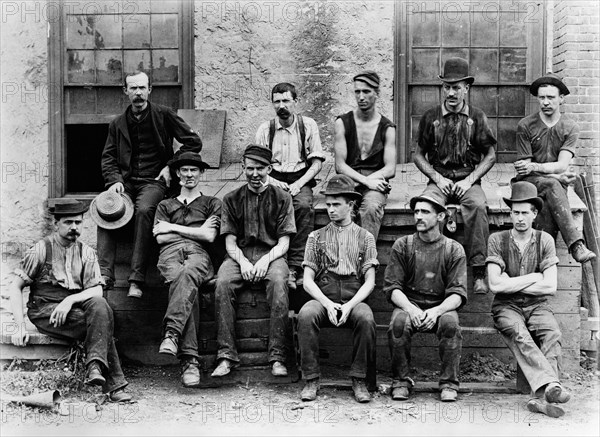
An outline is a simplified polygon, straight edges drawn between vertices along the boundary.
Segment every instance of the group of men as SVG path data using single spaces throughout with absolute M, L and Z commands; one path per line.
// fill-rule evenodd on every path
M 199 287 L 216 276 L 215 300 L 218 352 L 213 377 L 223 377 L 239 364 L 234 328 L 236 295 L 251 282 L 264 284 L 270 309 L 268 356 L 273 376 L 287 376 L 285 340 L 290 293 L 301 286 L 311 298 L 298 313 L 298 332 L 303 380 L 302 400 L 316 400 L 319 385 L 318 337 L 321 326 L 350 327 L 354 336 L 350 374 L 355 397 L 360 403 L 371 400 L 366 385 L 367 368 L 375 356 L 376 323 L 366 300 L 375 288 L 375 273 L 378 266 L 376 243 L 396 164 L 395 125 L 376 110 L 381 78 L 371 70 L 353 76 L 357 108 L 335 119 L 335 176 L 329 180 L 324 193 L 330 224 L 314 231 L 313 189 L 324 158 L 317 122 L 296 112 L 298 97 L 293 84 L 277 83 L 270 96 L 277 117 L 260 125 L 254 143 L 245 148 L 241 163 L 247 183 L 219 199 L 201 194 L 202 173 L 209 166 L 200 158 L 201 138 L 171 109 L 148 101 L 151 90 L 148 76 L 141 72 L 126 76 L 124 90 L 132 105 L 111 123 L 101 162 L 107 190 L 91 202 L 91 216 L 98 225 L 98 254 L 77 239 L 86 207 L 77 201 L 59 203 L 51 210 L 57 231 L 34 246 L 24 258 L 11 287 L 11 300 L 17 326 L 23 326 L 22 290 L 30 284 L 28 316 L 43 334 L 85 340 L 87 352 L 86 384 L 101 385 L 113 401 L 130 400 L 113 341 L 113 314 L 101 292 L 113 286 L 117 236 L 133 216 L 133 250 L 128 296 L 142 299 L 145 275 L 154 237 L 160 248 L 158 268 L 170 289 L 159 353 L 177 356 L 182 364 L 182 384 L 189 388 L 200 384 L 197 330 Z M 456 401 L 462 338 L 457 310 L 467 302 L 467 264 L 473 267 L 474 293 L 496 293 L 492 310 L 495 323 L 522 368 L 535 394 L 527 407 L 556 417 L 564 413 L 559 404 L 570 398 L 559 382 L 560 331 L 545 298 L 556 292 L 556 258 L 553 239 L 560 230 L 574 258 L 581 263 L 594 258 L 572 220 L 565 191 L 576 175 L 567 170 L 577 143 L 577 125 L 561 117 L 559 107 L 569 90 L 553 73 L 536 80 L 529 89 L 540 101 L 540 111 L 520 121 L 517 133 L 517 174 L 511 198 L 506 198 L 514 225 L 512 230 L 489 235 L 486 199 L 480 181 L 494 164 L 496 140 L 483 111 L 467 104 L 468 87 L 474 82 L 465 59 L 451 58 L 445 62 L 441 76 L 444 101 L 424 114 L 419 125 L 415 164 L 430 180 L 424 192 L 411 200 L 417 233 L 396 240 L 386 270 L 383 290 L 394 308 L 388 332 L 393 378 L 392 399 L 407 400 L 414 382 L 409 376 L 411 336 L 417 332 L 435 332 L 439 340 L 442 365 L 439 381 L 441 401 Z M 449 202 L 459 203 L 465 224 L 465 247 L 441 234 Z M 227 255 L 216 273 L 214 243 L 222 235 Z M 12 338 L 16 345 L 27 343 L 25 329 L 19 329 Z M 172 149 L 173 137 L 183 144 L 177 152 Z M 179 190 L 171 188 L 172 176 L 179 178 Z M 169 187 L 174 195 L 164 199 Z

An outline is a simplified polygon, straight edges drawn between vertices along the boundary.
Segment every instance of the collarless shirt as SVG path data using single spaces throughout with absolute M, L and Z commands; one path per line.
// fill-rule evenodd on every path
M 531 158 L 532 162 L 541 163 L 556 162 L 561 151 L 566 150 L 575 157 L 578 143 L 579 129 L 577 124 L 573 121 L 562 116 L 556 124 L 550 127 L 543 122 L 540 116 L 539 111 L 520 120 L 517 127 L 517 159 L 524 159 Z

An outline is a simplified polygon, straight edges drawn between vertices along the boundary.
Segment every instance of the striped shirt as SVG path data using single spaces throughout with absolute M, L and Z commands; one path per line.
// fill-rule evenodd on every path
M 359 271 L 362 277 L 369 268 L 379 266 L 374 236 L 367 230 L 363 248 L 359 247 L 360 235 L 361 228 L 355 223 L 345 226 L 339 226 L 330 221 L 328 225 L 318 231 L 320 238 L 317 242 L 316 231 L 312 232 L 308 238 L 302 267 L 309 267 L 316 272 L 326 268 L 330 272 L 343 276 L 356 275 Z M 363 253 L 362 259 L 359 255 Z
M 100 270 L 95 251 L 89 246 L 84 243 L 79 244 L 73 243 L 66 247 L 60 244 L 54 233 L 52 237 L 52 269 L 50 273 L 44 267 L 46 260 L 46 246 L 45 241 L 41 240 L 28 250 L 23 258 L 19 267 L 13 273 L 25 281 L 26 285 L 30 285 L 34 282 L 49 283 L 56 283 L 67 290 L 84 290 L 102 284 Z

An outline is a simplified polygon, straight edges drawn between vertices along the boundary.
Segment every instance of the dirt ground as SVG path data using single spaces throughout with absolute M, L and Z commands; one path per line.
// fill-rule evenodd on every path
M 573 399 L 565 405 L 566 413 L 562 418 L 552 419 L 542 415 L 529 413 L 525 407 L 528 396 L 509 394 L 460 393 L 457 403 L 440 403 L 436 393 L 417 392 L 406 402 L 392 401 L 387 393 L 389 378 L 379 377 L 380 389 L 369 404 L 358 404 L 353 398 L 351 390 L 342 388 L 322 388 L 317 401 L 306 403 L 299 400 L 302 383 L 282 384 L 248 383 L 218 388 L 202 389 L 186 389 L 180 386 L 178 367 L 124 367 L 129 384 L 128 390 L 136 401 L 126 404 L 107 403 L 97 389 L 83 388 L 78 382 L 81 375 L 68 369 L 29 369 L 13 364 L 2 371 L 1 378 L 2 397 L 1 426 L 2 435 L 168 435 L 389 435 L 558 435 L 563 436 L 600 435 L 599 416 L 599 373 L 594 367 L 566 377 L 565 384 L 573 393 Z M 35 408 L 9 403 L 10 395 L 30 393 L 34 387 L 41 391 L 60 387 L 63 397 L 61 404 L 53 409 Z

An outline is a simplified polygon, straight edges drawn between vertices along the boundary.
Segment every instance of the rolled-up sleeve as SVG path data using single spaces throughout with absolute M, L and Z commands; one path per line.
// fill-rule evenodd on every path
M 30 285 L 38 276 L 40 274 L 46 259 L 46 247 L 45 243 L 42 239 L 32 247 L 28 249 L 21 261 L 19 266 L 13 272 L 14 275 L 19 277 L 24 281 L 26 285 Z
M 221 221 L 220 234 L 223 235 L 229 234 L 238 235 L 238 227 L 235 219 L 232 201 L 232 196 L 226 195 L 223 199 L 221 214 Z
M 380 264 L 377 258 L 377 253 L 375 241 L 374 236 L 368 231 L 365 239 L 366 251 L 365 249 L 364 261 L 362 265 L 361 270 L 363 276 L 369 268 L 373 267 L 377 268 Z
M 308 237 L 305 249 L 304 259 L 302 265 L 304 267 L 309 267 L 317 273 L 320 269 L 317 251 L 315 233 L 311 232 Z
M 102 285 L 105 283 L 102 281 L 100 269 L 96 253 L 91 247 L 84 245 L 82 249 L 83 273 L 83 282 L 82 286 L 83 290 L 94 287 L 98 285 Z
M 322 146 L 318 126 L 314 120 L 303 117 L 303 119 L 307 128 L 305 145 L 307 154 L 307 158 L 310 162 L 311 159 L 318 159 L 324 161 L 326 158 L 322 148 Z
M 502 242 L 501 238 L 502 232 L 492 234 L 489 238 L 488 243 L 488 255 L 485 261 L 486 264 L 491 263 L 496 264 L 501 267 L 501 272 L 504 272 L 506 269 L 506 264 L 502 256 Z
M 459 243 L 452 241 L 452 248 L 449 265 L 447 271 L 447 283 L 445 293 L 446 297 L 453 294 L 459 295 L 462 299 L 461 307 L 467 303 L 467 272 L 466 257 L 464 249 Z
M 406 266 L 406 237 L 402 237 L 395 242 L 390 253 L 390 258 L 387 266 L 385 270 L 383 291 L 387 299 L 391 302 L 391 298 L 392 292 L 396 289 L 404 291 L 407 264 Z
M 526 125 L 525 120 L 522 120 L 518 123 L 516 137 L 516 141 L 517 159 L 529 159 L 533 158 L 533 153 L 530 139 L 530 135 Z
M 543 272 L 547 269 L 559 263 L 559 259 L 556 255 L 555 245 L 554 241 L 550 235 L 546 232 L 542 232 L 541 239 L 541 252 L 542 258 L 540 261 L 540 271 Z

